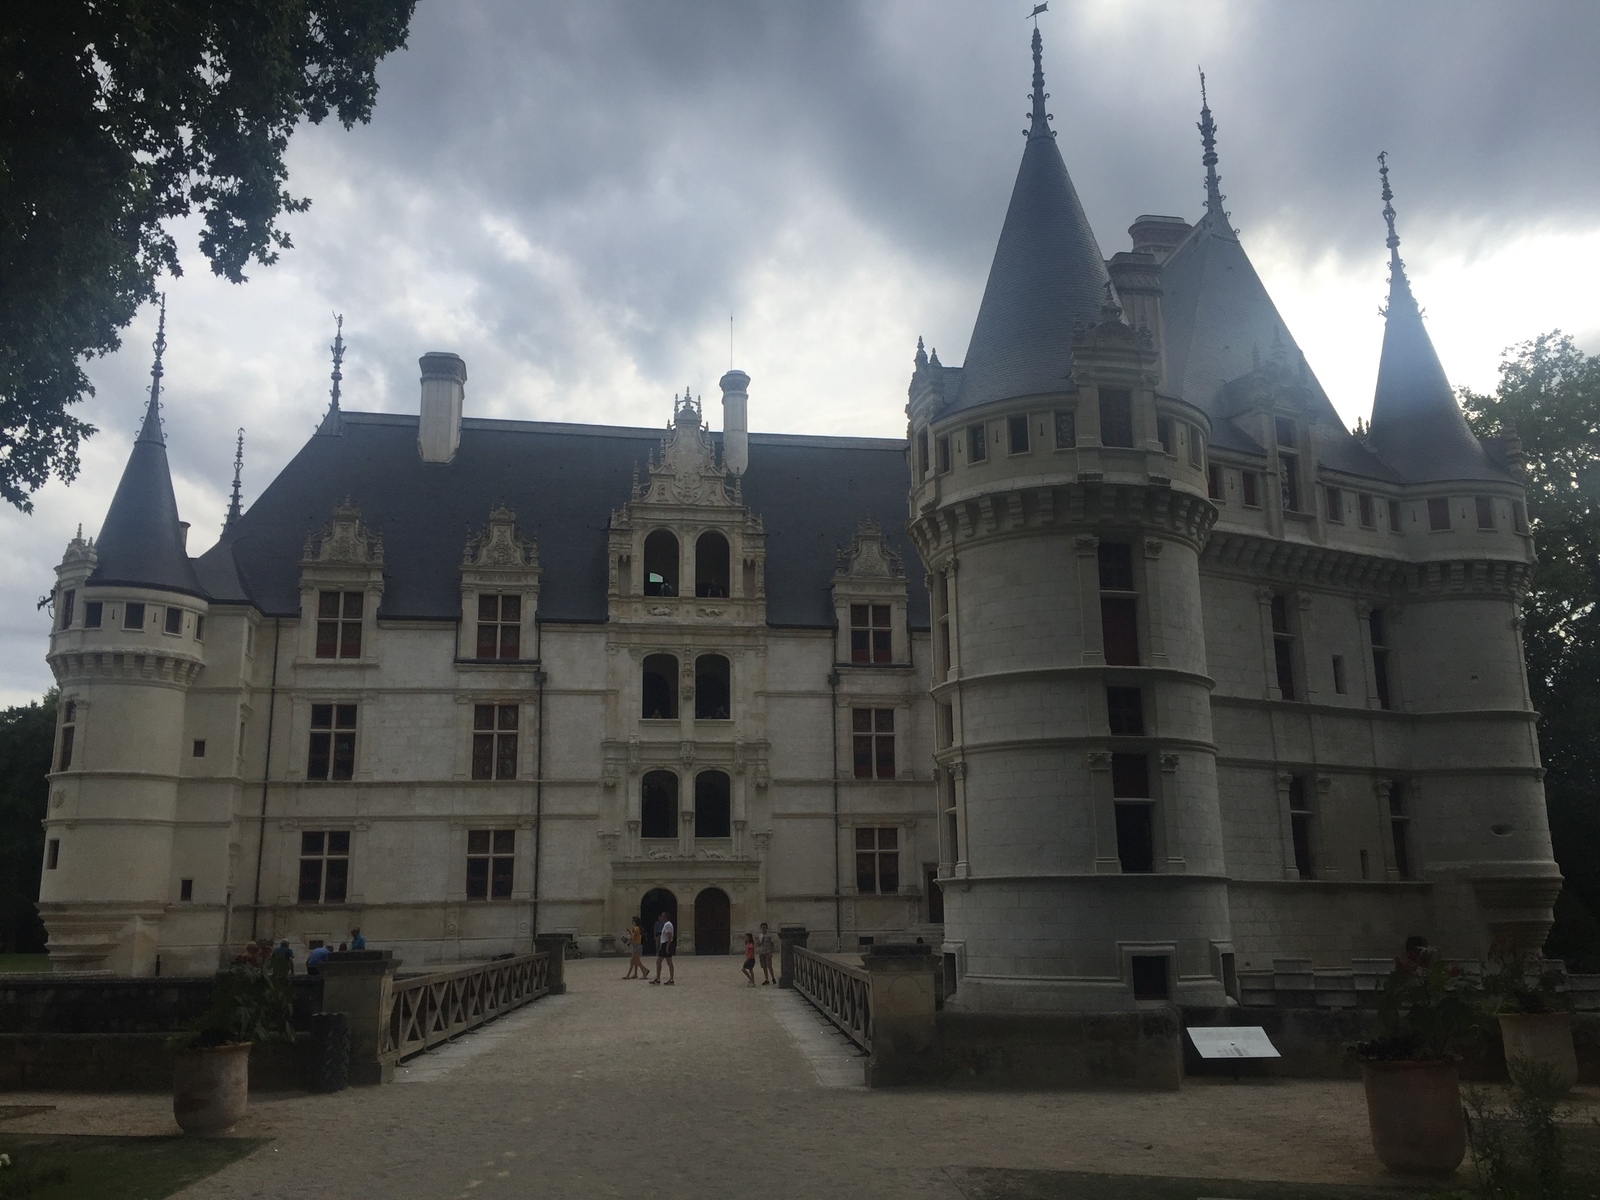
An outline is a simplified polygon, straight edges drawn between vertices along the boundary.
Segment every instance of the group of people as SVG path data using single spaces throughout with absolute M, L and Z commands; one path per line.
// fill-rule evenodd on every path
M 629 930 L 624 936 L 630 951 L 630 966 L 623 980 L 642 979 L 656 985 L 671 986 L 675 984 L 676 925 L 665 911 L 657 915 L 654 927 L 656 953 L 654 978 L 643 959 L 644 942 L 643 925 L 639 918 L 632 919 Z M 774 985 L 778 982 L 773 970 L 774 936 L 770 933 L 768 923 L 761 922 L 758 933 L 746 932 L 744 936 L 744 958 L 742 969 L 747 978 L 747 986 L 755 987 L 755 970 L 758 962 L 763 974 L 762 986 Z M 664 967 L 668 978 L 661 979 Z
M 272 946 L 272 939 L 268 938 L 261 942 L 249 941 L 237 961 L 253 966 L 260 966 L 269 959 L 285 961 L 292 975 L 294 967 L 294 951 L 287 939 L 281 939 L 276 946 Z M 321 967 L 333 951 L 323 942 L 312 948 L 306 959 L 306 974 L 311 975 L 320 975 Z M 367 942 L 360 928 L 356 927 L 350 931 L 350 941 L 339 943 L 338 952 L 366 950 Z

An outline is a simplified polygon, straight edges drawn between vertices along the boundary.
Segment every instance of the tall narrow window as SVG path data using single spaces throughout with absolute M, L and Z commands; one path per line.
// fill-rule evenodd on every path
M 1288 512 L 1302 512 L 1299 483 L 1299 455 L 1279 452 L 1281 479 L 1281 495 L 1284 510 Z
M 1480 530 L 1493 530 L 1495 526 L 1492 497 L 1478 495 L 1475 499 L 1475 505 L 1477 525 Z
M 1406 786 L 1402 781 L 1396 780 L 1390 783 L 1388 800 L 1390 828 L 1396 872 L 1401 879 L 1409 880 L 1414 878 L 1414 866 L 1412 860 L 1410 834 L 1410 815 L 1407 804 Z
M 57 765 L 57 771 L 64 771 L 70 768 L 73 758 L 75 737 L 76 701 L 68 700 L 61 705 L 61 727 Z
M 1344 524 L 1344 497 L 1342 489 L 1330 486 L 1325 488 L 1325 496 L 1328 522 Z
M 517 594 L 480 594 L 478 598 L 478 617 L 476 647 L 478 659 L 516 659 L 520 657 L 521 596 Z
M 1203 433 L 1198 425 L 1186 424 L 1187 454 L 1189 465 L 1199 470 L 1203 462 L 1204 452 Z
M 325 659 L 340 658 L 344 659 L 359 658 L 361 653 L 364 594 L 360 592 L 321 591 L 319 597 L 315 657 Z
M 1332 655 L 1332 670 L 1335 694 L 1346 694 L 1347 690 L 1344 655 Z
M 1513 529 L 1517 534 L 1526 534 L 1528 530 L 1525 505 L 1521 500 L 1513 500 L 1511 506 Z M 86 627 L 88 623 L 86 619 Z
M 1260 498 L 1259 475 L 1255 472 L 1244 469 L 1241 473 L 1242 503 L 1246 508 L 1260 508 Z
M 858 827 L 855 832 L 857 891 L 864 894 L 897 894 L 899 890 L 899 862 L 898 829 L 891 827 L 872 828 Z
M 1280 416 L 1275 418 L 1274 424 L 1277 445 L 1291 449 L 1297 448 L 1297 442 L 1295 426 L 1292 419 Z
M 1293 850 L 1296 869 L 1301 880 L 1315 879 L 1311 829 L 1312 816 L 1305 777 L 1293 776 L 1290 781 L 1288 798 Z
M 894 710 L 890 708 L 855 708 L 851 709 L 854 777 L 860 779 L 894 779 L 896 772 L 894 733 Z
M 673 719 L 678 718 L 678 661 L 675 656 L 668 654 L 651 654 L 644 659 L 642 667 L 642 718 L 654 720 Z
M 60 838 L 52 838 L 47 841 L 45 868 L 49 870 L 58 869 L 60 853 Z
M 950 440 L 948 435 L 941 435 L 936 438 L 935 444 L 936 450 L 936 468 L 938 473 L 948 473 L 951 469 L 951 457 Z
M 347 781 L 353 779 L 357 720 L 357 706 L 353 704 L 312 704 L 311 709 L 311 730 L 309 745 L 307 776 L 309 780 L 332 781 Z
M 1368 618 L 1372 649 L 1374 685 L 1380 707 L 1388 710 L 1391 706 L 1391 692 L 1389 674 L 1389 650 L 1386 634 L 1387 621 L 1384 610 L 1374 608 Z
M 1370 493 L 1358 493 L 1358 513 L 1361 526 L 1365 528 L 1376 528 L 1376 517 L 1374 499 Z
M 1100 388 L 1099 393 L 1099 403 L 1102 445 L 1114 447 L 1130 447 L 1134 446 L 1131 393 L 1124 389 L 1112 389 Z
M 952 864 L 961 860 L 959 825 L 954 777 L 948 773 L 942 773 L 941 782 L 944 794 L 944 811 L 947 847 L 949 855 L 949 860 Z
M 1055 449 L 1072 448 L 1076 446 L 1075 411 L 1071 410 L 1055 410 L 1053 417 Z
M 707 530 L 698 537 L 695 544 L 696 579 L 696 596 L 700 598 L 727 598 L 730 593 L 730 552 L 728 540 L 721 532 Z
M 1176 440 L 1175 423 L 1172 417 L 1162 415 L 1157 417 L 1157 434 L 1163 453 L 1169 456 L 1176 456 Z
M 298 893 L 298 902 L 304 904 L 345 904 L 348 892 L 350 831 L 304 831 L 301 835 Z
M 62 592 L 58 616 L 58 628 L 63 630 L 71 627 L 74 619 L 76 594 L 75 589 L 67 589 Z
M 652 771 L 645 774 L 641 782 L 641 837 L 653 839 L 677 839 L 679 782 L 676 773 L 665 771 Z
M 515 860 L 515 829 L 479 829 L 468 831 L 466 893 L 468 900 L 508 899 L 512 894 Z
M 917 473 L 919 481 L 926 477 L 929 471 L 929 443 L 927 429 L 918 431 L 917 440 Z
M 1150 798 L 1148 761 L 1146 755 L 1115 753 L 1111 757 L 1112 790 L 1114 795 L 1118 856 L 1122 871 L 1128 873 L 1153 873 L 1155 860 L 1153 803 Z
M 175 606 L 168 606 L 165 611 L 164 631 L 169 634 L 182 634 L 183 608 Z
M 851 604 L 850 611 L 851 662 L 855 664 L 892 663 L 891 605 Z
M 1223 484 L 1222 467 L 1212 462 L 1207 468 L 1207 489 L 1209 498 L 1220 501 L 1223 497 Z
M 727 720 L 731 718 L 731 677 L 729 660 L 722 655 L 708 654 L 697 657 L 695 664 L 695 720 Z
M 1109 731 L 1114 736 L 1143 736 L 1145 732 L 1142 698 L 1142 689 L 1135 687 L 1116 687 L 1108 686 L 1106 690 Z
M 1294 637 L 1290 626 L 1288 598 L 1281 594 L 1273 596 L 1271 602 L 1271 615 L 1276 677 L 1277 685 L 1284 700 L 1293 700 L 1297 698 L 1293 663 L 1294 655 Z
M 980 423 L 968 427 L 967 432 L 969 464 L 985 461 L 987 456 L 986 433 L 986 426 Z
M 88 601 L 85 605 L 85 615 L 84 628 L 89 629 L 101 629 L 103 616 L 103 603 L 99 601 Z
M 1030 448 L 1029 425 L 1029 417 L 1025 414 L 1010 416 L 1007 421 L 1008 443 L 1008 449 L 1011 454 L 1019 454 L 1028 452 Z
M 941 677 L 946 676 L 952 666 L 951 649 L 951 622 L 949 580 L 947 572 L 939 572 L 937 576 L 936 600 L 938 607 L 938 667 Z
M 694 836 L 698 839 L 730 839 L 732 832 L 731 801 L 731 780 L 725 772 L 712 770 L 699 772 L 694 780 Z
M 1402 511 L 1400 501 L 1396 499 L 1389 499 L 1387 503 L 1388 515 L 1388 526 L 1390 531 L 1396 533 L 1402 532 Z
M 142 631 L 145 624 L 145 605 L 141 602 L 129 602 L 124 605 L 123 629 L 129 631 Z
M 1448 498 L 1435 497 L 1428 499 L 1427 503 L 1430 531 L 1442 531 L 1449 530 L 1451 526 Z
M 1098 558 L 1104 658 L 1107 665 L 1139 665 L 1139 643 L 1137 627 L 1137 598 L 1134 587 L 1131 547 L 1127 544 L 1102 542 L 1098 548 Z
M 518 728 L 519 708 L 514 704 L 481 704 L 474 706 L 474 730 L 472 738 L 472 754 L 471 775 L 474 780 L 515 780 L 517 773 Z
M 675 535 L 668 530 L 655 530 L 647 536 L 644 546 L 644 595 L 649 596 L 675 596 L 679 594 L 679 543 Z

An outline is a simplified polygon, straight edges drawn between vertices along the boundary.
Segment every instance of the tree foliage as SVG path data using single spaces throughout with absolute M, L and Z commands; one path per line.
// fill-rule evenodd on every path
M 0 497 L 27 512 L 30 495 L 53 475 L 69 480 L 76 475 L 78 444 L 95 431 L 67 411 L 92 389 L 81 365 L 87 357 L 112 352 L 161 272 L 182 273 L 170 223 L 193 213 L 201 219 L 200 246 L 216 274 L 240 283 L 250 263 L 271 264 L 291 243 L 278 218 L 310 203 L 287 192 L 284 153 L 295 125 L 336 115 L 346 128 L 369 119 L 377 92 L 376 64 L 404 43 L 415 0 L 26 0 L 0 20 Z
M 44 848 L 43 822 L 48 804 L 48 782 L 55 737 L 57 694 L 53 688 L 41 701 L 0 711 L 0 952 L 37 953 L 44 950 L 45 932 L 34 904 L 38 897 Z
M 1502 426 L 1515 427 L 1527 456 L 1528 515 L 1538 559 L 1533 586 L 1523 608 L 1527 666 L 1532 701 L 1540 713 L 1539 736 L 1555 855 L 1566 879 L 1548 952 L 1588 969 L 1600 969 L 1600 816 L 1596 801 L 1600 798 L 1600 356 L 1585 356 L 1569 337 L 1555 331 L 1512 348 L 1501 366 L 1499 386 L 1493 396 L 1462 391 L 1462 401 L 1476 433 L 1487 438 Z

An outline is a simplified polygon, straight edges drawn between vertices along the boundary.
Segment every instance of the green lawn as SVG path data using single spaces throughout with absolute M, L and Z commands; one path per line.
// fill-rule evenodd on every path
M 232 1163 L 265 1144 L 265 1139 L 172 1137 L 111 1137 L 56 1135 L 0 1134 L 0 1153 L 10 1156 L 11 1167 L 0 1169 L 0 1200 L 160 1200 Z M 31 1187 L 41 1177 L 49 1181 Z
M 50 973 L 50 963 L 48 954 L 0 954 L 0 973 Z

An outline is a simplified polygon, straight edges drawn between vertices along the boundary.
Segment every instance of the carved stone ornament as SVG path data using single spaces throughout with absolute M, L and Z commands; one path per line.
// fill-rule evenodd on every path
M 384 562 L 382 534 L 370 531 L 362 522 L 360 510 L 348 498 L 334 508 L 332 521 L 320 531 L 310 532 L 303 548 L 301 567 L 323 564 L 344 564 L 381 567 Z
M 97 561 L 97 556 L 92 539 L 84 540 L 81 523 L 74 537 L 69 541 L 59 568 L 64 572 L 76 567 L 84 574 L 92 573 Z
M 860 520 L 850 549 L 838 551 L 835 580 L 857 579 L 896 580 L 906 578 L 902 556 L 891 548 L 877 522 L 870 517 Z
M 1109 770 L 1111 765 L 1111 756 L 1110 751 L 1094 750 L 1087 753 L 1087 761 L 1090 770 L 1101 771 Z
M 634 499 L 648 502 L 687 505 L 706 505 L 728 508 L 743 505 L 737 493 L 737 477 L 732 477 L 725 467 L 717 463 L 709 430 L 703 422 L 700 406 L 691 399 L 687 387 L 683 395 L 675 398 L 674 418 L 658 456 L 652 451 L 647 469 L 647 479 L 635 490 Z
M 497 570 L 538 568 L 536 544 L 533 539 L 525 538 L 517 528 L 515 512 L 502 505 L 497 505 L 490 512 L 488 524 L 482 529 L 469 535 L 466 542 L 462 562 L 462 567 Z

